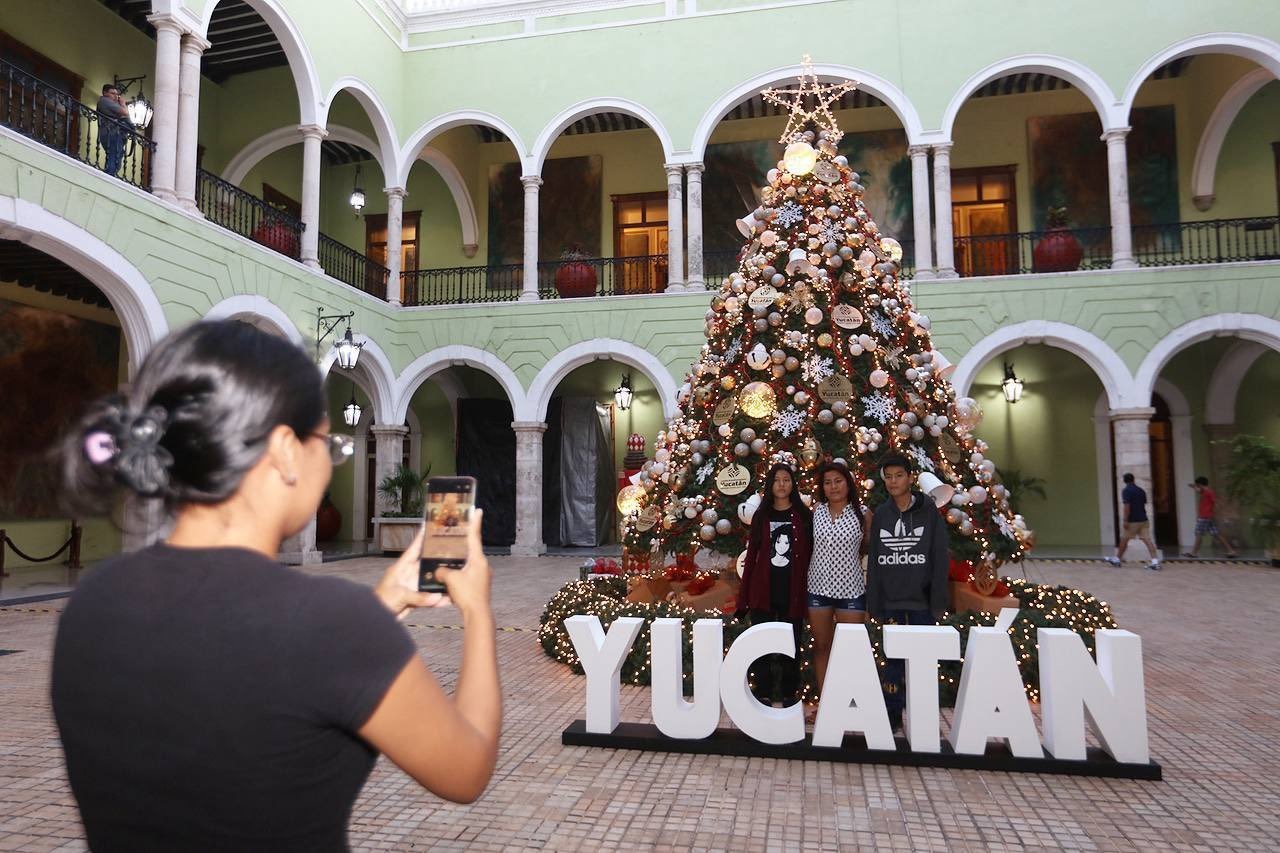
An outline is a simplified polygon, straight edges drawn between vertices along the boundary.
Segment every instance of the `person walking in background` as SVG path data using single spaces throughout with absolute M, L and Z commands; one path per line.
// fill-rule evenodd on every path
M 1235 558 L 1237 554 L 1227 540 L 1220 532 L 1216 522 L 1216 493 L 1209 485 L 1209 480 L 1202 476 L 1196 478 L 1191 487 L 1196 491 L 1198 498 L 1197 518 L 1192 549 L 1182 555 L 1186 557 L 1195 558 L 1199 556 L 1199 549 L 1202 538 L 1207 535 L 1220 545 L 1228 558 Z
M 1123 477 L 1124 487 L 1121 494 L 1122 508 L 1122 535 L 1116 554 L 1105 561 L 1118 568 L 1121 564 L 1129 542 L 1136 538 L 1146 546 L 1150 555 L 1150 560 L 1146 568 L 1156 571 L 1160 570 L 1161 566 L 1156 547 L 1150 536 L 1150 525 L 1146 507 L 1147 497 L 1145 490 L 1138 486 L 1132 473 L 1125 473 Z
M 133 132 L 134 126 L 130 118 L 123 97 L 115 84 L 107 84 L 102 87 L 102 93 L 97 105 L 98 121 L 98 140 L 105 152 L 104 172 L 116 176 L 123 162 L 126 138 Z
M 907 458 L 894 454 L 880 461 L 880 474 L 890 498 L 875 509 L 872 519 L 868 566 L 867 612 L 883 624 L 916 625 L 934 625 L 949 606 L 949 539 L 946 525 L 932 500 L 912 488 L 913 481 Z M 901 658 L 889 658 L 884 670 L 883 685 L 891 726 L 896 730 L 901 730 L 905 703 L 905 664 Z
M 313 520 L 335 465 L 350 456 L 351 438 L 330 432 L 321 373 L 302 348 L 236 320 L 194 323 L 156 344 L 126 392 L 100 400 L 63 442 L 65 493 L 91 516 L 107 515 L 124 497 L 162 502 L 175 517 L 167 540 L 101 563 L 74 591 L 58 624 L 52 667 L 52 705 L 89 848 L 96 851 L 342 851 L 348 849 L 346 822 L 380 752 L 425 788 L 446 799 L 469 803 L 484 791 L 496 763 L 501 715 L 489 568 L 481 550 L 479 513 L 473 518 L 465 566 L 439 574 L 462 618 L 462 653 L 454 696 L 446 695 L 399 619 L 416 607 L 443 605 L 446 598 L 416 591 L 422 533 L 372 589 L 338 577 L 307 574 L 278 563 L 279 544 Z

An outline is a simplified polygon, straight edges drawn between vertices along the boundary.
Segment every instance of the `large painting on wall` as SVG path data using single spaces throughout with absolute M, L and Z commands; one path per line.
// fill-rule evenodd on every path
M 911 170 L 905 131 L 900 129 L 845 133 L 838 147 L 839 152 L 847 157 L 850 167 L 860 175 L 860 182 L 865 188 L 863 200 L 868 212 L 883 234 L 894 237 L 906 246 L 913 241 L 913 224 Z
M 1097 113 L 1087 113 L 1031 117 L 1028 121 L 1034 230 L 1044 230 L 1048 208 L 1066 206 L 1072 228 L 1105 227 L 1110 223 L 1106 145 L 1100 141 L 1101 123 Z M 1134 108 L 1129 119 L 1132 128 L 1126 140 L 1131 216 L 1133 226 L 1176 223 L 1180 214 L 1178 191 L 1174 106 Z M 1135 235 L 1135 243 L 1141 243 L 1141 232 Z
M 0 299 L 0 388 L 4 389 L 5 416 L 0 423 L 0 519 L 24 520 L 60 517 L 58 467 L 48 456 L 53 445 L 82 415 L 91 401 L 117 388 L 121 335 L 118 328 Z
M 591 257 L 600 257 L 602 242 L 602 158 L 597 155 L 546 160 L 542 170 L 542 185 L 539 191 L 539 258 L 544 261 L 557 260 L 567 248 L 577 247 Z M 521 263 L 523 256 L 523 224 L 524 194 L 519 163 L 492 164 L 489 175 L 488 212 L 488 266 L 496 266 Z

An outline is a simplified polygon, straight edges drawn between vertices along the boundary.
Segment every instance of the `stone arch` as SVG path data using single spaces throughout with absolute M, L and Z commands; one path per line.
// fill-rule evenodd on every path
M 1228 54 L 1251 60 L 1269 71 L 1273 77 L 1280 78 L 1280 44 L 1263 37 L 1239 33 L 1208 33 L 1184 39 L 1165 48 L 1150 58 L 1139 68 L 1126 87 L 1122 101 L 1118 105 L 1119 127 L 1127 124 L 1132 106 L 1143 83 L 1159 68 L 1172 61 L 1187 56 L 1210 53 Z
M 404 187 L 409 171 L 420 151 L 433 137 L 456 127 L 476 124 L 486 126 L 502 132 L 514 147 L 520 162 L 525 165 L 528 160 L 527 150 L 519 134 L 505 121 L 489 113 L 476 110 L 458 110 L 435 117 L 414 131 L 399 151 L 394 171 L 385 172 L 388 187 Z
M 65 263 L 83 275 L 102 291 L 117 314 L 128 349 L 130 375 L 135 374 L 151 347 L 168 333 L 169 325 L 159 301 L 141 272 L 119 252 L 95 235 L 68 220 L 26 200 L 0 195 L 0 237 L 18 240 Z
M 813 71 L 821 78 L 855 81 L 859 87 L 880 99 L 895 113 L 906 131 L 908 145 L 924 144 L 924 133 L 917 110 L 904 93 L 894 84 L 875 74 L 849 66 L 829 64 L 814 64 Z M 702 161 L 711 136 L 721 119 L 743 100 L 759 93 L 762 89 L 781 82 L 793 80 L 801 75 L 804 69 L 799 65 L 780 67 L 757 75 L 735 86 L 717 99 L 704 114 L 696 128 L 690 146 L 693 162 Z
M 1051 321 L 1029 321 L 1002 328 L 982 339 L 967 352 L 957 366 L 952 383 L 958 395 L 966 395 L 978 370 L 990 360 L 1011 349 L 1024 344 L 1043 344 L 1063 349 L 1075 355 L 1089 365 L 1102 383 L 1110 408 L 1117 409 L 1129 405 L 1147 405 L 1144 403 L 1131 404 L 1126 402 L 1131 398 L 1132 377 L 1126 365 L 1109 345 L 1091 333 L 1069 324 Z
M 322 104 L 318 123 L 323 127 L 327 124 L 329 112 L 337 95 L 344 91 L 350 94 L 363 108 L 373 128 L 378 147 L 365 149 L 375 155 L 385 174 L 386 164 L 394 164 L 396 160 L 396 142 L 398 138 L 390 115 L 383 103 L 368 84 L 354 76 L 346 76 L 335 82 Z
M 544 422 L 552 394 L 562 380 L 576 368 L 599 359 L 611 359 L 628 365 L 640 371 L 652 382 L 659 393 L 664 419 L 669 420 L 677 414 L 676 399 L 677 387 L 668 370 L 658 359 L 646 350 L 630 342 L 614 339 L 598 338 L 575 344 L 561 351 L 543 366 L 531 384 L 528 392 L 529 414 L 528 420 Z
M 422 383 L 436 374 L 453 366 L 469 366 L 487 373 L 496 379 L 507 395 L 512 407 L 514 421 L 530 420 L 526 415 L 528 407 L 524 389 L 511 368 L 491 353 L 474 347 L 463 345 L 446 345 L 421 355 L 408 365 L 395 381 L 395 403 L 389 423 L 403 423 L 413 396 Z
M 298 29 L 286 11 L 281 0 L 244 0 L 266 22 L 285 52 L 298 94 L 300 125 L 318 124 L 320 110 L 320 89 L 319 79 L 311 52 L 307 49 Z M 203 38 L 207 36 L 213 13 L 220 0 L 211 0 L 204 10 L 198 34 Z
M 304 346 L 303 336 L 291 319 L 277 306 L 264 297 L 257 295 L 246 295 L 242 294 L 226 298 L 212 307 L 205 315 L 204 320 L 235 319 L 248 319 L 261 329 L 264 325 L 270 327 L 263 330 L 276 333 L 299 346 Z
M 1144 359 L 1136 373 L 1134 383 L 1135 399 L 1141 400 L 1136 405 L 1146 405 L 1161 372 L 1173 356 L 1190 345 L 1214 337 L 1230 336 L 1257 343 L 1280 352 L 1280 321 L 1259 314 L 1225 313 L 1198 318 L 1174 329 L 1156 344 Z
M 1214 110 L 1205 127 L 1197 147 L 1192 171 L 1191 188 L 1193 200 L 1198 209 L 1205 210 L 1212 206 L 1215 195 L 1216 168 L 1223 145 L 1231 126 L 1250 98 L 1268 83 L 1277 78 L 1267 68 L 1258 68 L 1242 76 L 1224 95 Z
M 367 378 L 370 387 L 367 389 L 374 409 L 374 417 L 381 423 L 402 423 L 405 417 L 402 412 L 397 419 L 394 414 L 395 388 L 395 375 L 388 358 L 383 350 L 373 341 L 363 334 L 353 334 L 355 340 L 364 344 L 353 374 Z M 322 377 L 327 377 L 336 360 L 336 350 L 331 346 L 320 361 L 319 367 Z
M 1237 400 L 1240 388 L 1246 375 L 1259 358 L 1267 352 L 1267 346 L 1254 341 L 1240 341 L 1231 347 L 1216 366 L 1209 382 L 1206 398 L 1204 418 L 1206 424 L 1234 424 Z
M 587 116 L 604 112 L 622 113 L 644 122 L 658 138 L 662 146 L 665 162 L 672 162 L 674 151 L 670 134 L 652 111 L 637 102 L 622 98 L 605 97 L 583 101 L 564 110 L 545 127 L 534 143 L 525 171 L 526 175 L 539 175 L 550 150 L 562 132 L 575 122 Z
M 1123 126 L 1126 113 L 1122 113 L 1117 109 L 1115 96 L 1106 82 L 1093 70 L 1073 60 L 1046 54 L 1025 54 L 1004 59 L 987 66 L 970 77 L 955 94 L 943 114 L 940 134 L 946 139 L 951 139 L 955 120 L 960 110 L 974 92 L 991 81 L 1013 73 L 1043 73 L 1066 80 L 1078 89 L 1090 100 L 1098 114 L 1104 129 Z

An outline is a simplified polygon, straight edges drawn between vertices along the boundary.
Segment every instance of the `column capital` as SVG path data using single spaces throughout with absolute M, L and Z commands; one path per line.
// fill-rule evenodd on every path
M 1101 134 L 1100 139 L 1109 144 L 1117 141 L 1123 142 L 1132 128 L 1128 126 L 1107 129 Z
M 182 51 L 190 54 L 201 55 L 211 47 L 211 41 L 193 33 L 188 32 L 183 34 L 182 38 L 181 47 Z
M 543 179 L 537 175 L 522 175 L 520 180 L 526 192 L 535 191 L 543 184 Z
M 518 433 L 533 434 L 539 434 L 544 433 L 548 428 L 547 422 L 531 421 L 513 421 L 511 425 L 514 431 Z
M 298 127 L 299 133 L 305 138 L 317 138 L 322 140 L 329 135 L 328 131 L 323 127 L 315 124 L 305 124 Z
M 705 165 L 700 162 L 694 163 L 685 164 L 685 168 L 690 176 L 697 175 L 701 175 L 705 169 Z
M 177 16 L 171 13 L 155 13 L 147 16 L 146 20 L 158 31 L 167 31 L 176 33 L 180 36 L 187 33 L 187 25 Z
M 1109 410 L 1108 416 L 1112 421 L 1135 420 L 1140 420 L 1149 421 L 1155 413 L 1155 407 L 1135 407 L 1115 409 Z
M 407 195 L 406 189 L 402 187 L 385 187 L 384 191 L 390 200 L 390 198 L 404 199 Z
M 908 146 L 908 153 L 910 157 L 927 157 L 931 147 L 925 143 L 920 145 L 912 145 Z
M 667 175 L 669 183 L 679 180 L 683 173 L 684 168 L 683 164 L 664 163 L 663 168 Z
M 369 426 L 369 432 L 376 437 L 391 436 L 398 436 L 402 437 L 408 435 L 410 429 L 405 425 L 375 425 Z
M 936 156 L 948 156 L 953 146 L 953 142 L 949 141 L 944 142 L 935 143 L 930 146 Z

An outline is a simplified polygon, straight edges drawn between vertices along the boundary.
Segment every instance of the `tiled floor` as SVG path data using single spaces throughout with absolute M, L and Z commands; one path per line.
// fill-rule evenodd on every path
M 1087 588 L 1112 603 L 1119 623 L 1144 637 L 1152 754 L 1166 774 L 1161 783 L 566 748 L 558 742 L 561 728 L 582 714 L 584 681 L 542 655 L 533 632 L 545 600 L 577 570 L 574 558 L 495 558 L 495 612 L 503 630 L 498 639 L 506 701 L 505 728 L 498 770 L 487 793 L 470 807 L 443 803 L 420 790 L 395 767 L 380 761 L 355 809 L 349 835 L 355 849 L 772 850 L 1272 850 L 1280 847 L 1280 648 L 1280 571 L 1256 566 L 1172 563 L 1161 573 L 1145 572 L 1135 563 L 1117 571 L 1098 564 L 1042 562 L 1025 566 L 1032 579 Z M 0 648 L 21 650 L 0 660 L 0 850 L 83 850 L 77 813 L 65 783 L 61 752 L 46 700 L 51 641 L 62 601 L 0 607 Z M 455 613 L 436 610 L 409 619 L 410 630 L 435 674 L 449 687 L 456 678 L 460 638 Z M 386 561 L 374 558 L 323 565 L 319 570 L 372 581 Z M 647 720 L 648 690 L 623 687 L 623 719 Z

